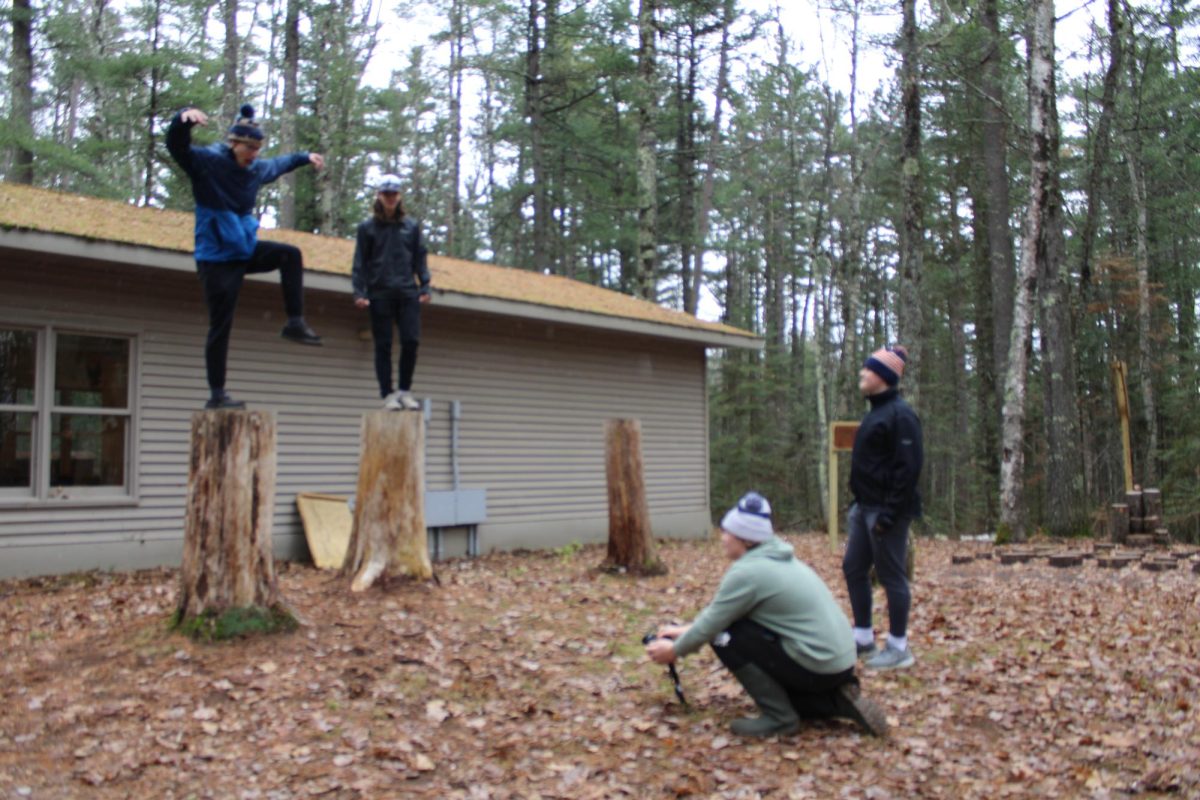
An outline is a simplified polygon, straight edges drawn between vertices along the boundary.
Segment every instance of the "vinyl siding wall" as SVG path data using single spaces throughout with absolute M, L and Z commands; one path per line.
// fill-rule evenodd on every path
M 533 320 L 439 309 L 435 301 L 423 313 L 423 332 L 414 391 L 433 400 L 426 447 L 427 489 L 452 489 L 449 401 L 461 401 L 459 473 L 462 488 L 487 488 L 488 521 L 479 527 L 479 550 L 558 546 L 575 541 L 603 541 L 607 533 L 603 421 L 616 416 L 641 419 L 648 498 L 656 536 L 704 536 L 709 530 L 706 408 L 703 347 L 644 337 L 592 331 Z M 72 262 L 0 250 L 0 322 L 136 335 L 135 498 L 112 505 L 71 500 L 21 504 L 0 498 L 0 576 L 179 563 L 186 492 L 190 417 L 206 398 L 202 346 L 207 318 L 195 276 L 174 271 Z M 277 274 L 246 282 L 240 299 L 229 360 L 228 390 L 255 408 L 275 410 L 278 428 L 275 540 L 279 557 L 307 556 L 294 496 L 305 491 L 352 495 L 357 473 L 360 415 L 379 406 L 365 313 L 353 310 L 348 294 L 308 291 L 306 316 L 328 342 L 321 349 L 294 345 L 278 338 L 283 319 Z

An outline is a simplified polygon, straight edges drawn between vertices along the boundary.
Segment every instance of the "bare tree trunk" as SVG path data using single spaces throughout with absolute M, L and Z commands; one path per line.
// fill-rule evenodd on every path
M 543 47 L 544 39 L 539 0 L 529 0 L 525 86 L 525 112 L 529 122 L 530 140 L 529 162 L 532 173 L 533 221 L 532 261 L 536 272 L 550 272 L 552 267 L 550 235 L 551 225 L 548 190 L 547 149 L 545 143 L 545 80 L 543 62 Z M 552 0 L 546 0 L 545 25 L 551 25 L 550 18 L 554 10 Z
M 1083 499 L 1084 495 L 1081 424 L 1075 378 L 1073 319 L 1070 294 L 1064 274 L 1066 257 L 1064 236 L 1063 199 L 1059 183 L 1059 128 L 1056 104 L 1056 88 L 1052 82 L 1051 96 L 1050 181 L 1051 194 L 1043 236 L 1043 262 L 1040 266 L 1041 335 L 1046 454 L 1046 487 L 1045 522 L 1053 535 L 1068 535 L 1083 529 L 1084 521 Z
M 992 345 L 989 362 L 984 365 L 999 393 L 994 407 L 1000 408 L 1004 402 L 1002 377 L 1006 374 L 1010 333 L 1012 328 L 1015 274 L 1014 258 L 1010 224 L 1011 210 L 1009 177 L 1007 167 L 1007 115 L 1005 106 L 1002 45 L 1004 41 L 999 22 L 998 0 L 984 0 L 981 14 L 986 37 L 986 54 L 981 63 L 980 85 L 983 95 L 981 109 L 981 145 L 985 179 L 987 251 L 991 285 Z
M 1119 0 L 1108 0 L 1107 16 L 1109 33 L 1109 62 L 1104 77 L 1100 113 L 1094 133 L 1090 138 L 1092 150 L 1085 185 L 1086 212 L 1083 227 L 1080 233 L 1080 274 L 1085 290 L 1090 285 L 1092 269 L 1092 250 L 1100 213 L 1099 195 L 1101 174 L 1108 160 L 1111 127 L 1115 109 L 1116 93 L 1120 72 L 1123 67 L 1123 23 L 1120 13 Z
M 33 86 L 34 74 L 32 44 L 32 33 L 34 14 L 30 0 L 13 0 L 11 11 L 12 39 L 12 60 L 10 76 L 11 96 L 11 123 L 15 142 L 11 147 L 11 167 L 7 180 L 14 183 L 32 185 L 34 176 L 32 146 L 34 137 L 33 120 Z
M 901 182 L 903 201 L 903 221 L 900 234 L 900 263 L 898 329 L 900 341 L 909 352 L 905 383 L 910 401 L 915 407 L 919 402 L 923 325 L 921 289 L 924 228 L 921 177 L 921 126 L 919 48 L 917 38 L 915 0 L 903 0 L 901 89 L 904 113 Z
M 1145 179 L 1136 145 L 1130 147 L 1126 157 L 1129 172 L 1131 197 L 1135 214 L 1136 270 L 1138 293 L 1138 375 L 1142 401 L 1142 413 L 1146 444 L 1141 473 L 1143 485 L 1152 485 L 1157 482 L 1157 466 L 1158 448 L 1156 399 L 1153 385 L 1154 363 L 1152 328 L 1151 290 L 1149 276 L 1148 221 Z
M 1030 151 L 1031 165 L 1029 205 L 1027 211 L 1010 340 L 1002 416 L 1001 445 L 1002 450 L 1000 494 L 1001 522 L 1018 542 L 1025 539 L 1024 476 L 1024 429 L 1029 349 L 1039 262 L 1044 259 L 1044 253 L 1039 253 L 1046 241 L 1043 231 L 1052 200 L 1051 153 L 1051 121 L 1054 80 L 1054 0 L 1032 0 L 1032 31 L 1029 46 L 1030 81 Z
M 149 97 L 146 120 L 146 142 L 142 199 L 142 206 L 149 206 L 153 198 L 156 154 L 154 125 L 159 113 L 158 104 L 158 96 L 160 76 L 158 61 L 161 21 L 161 0 L 154 0 L 151 39 L 151 63 Z
M 424 418 L 420 413 L 377 411 L 364 414 L 362 420 L 362 449 L 357 486 L 353 525 L 342 572 L 346 576 L 353 576 L 351 590 L 357 592 L 370 588 L 381 576 L 400 573 L 422 581 L 432 577 L 424 513 Z
M 268 412 L 216 411 L 195 413 L 192 418 L 191 447 L 179 605 L 179 622 L 207 613 L 218 614 L 233 608 L 275 608 L 283 605 L 273 567 L 272 528 L 276 471 L 276 432 L 274 416 Z
M 609 532 L 607 556 L 602 569 L 624 568 L 629 573 L 643 575 L 665 574 L 667 569 L 655 554 L 646 496 L 641 447 L 641 426 L 638 420 L 617 419 L 606 422 L 606 471 L 609 511 Z
M 296 126 L 299 108 L 298 80 L 299 76 L 299 28 L 300 0 L 287 0 L 284 28 L 283 101 L 283 112 L 279 134 L 281 151 L 286 153 L 294 152 L 297 148 Z M 292 171 L 280 178 L 279 220 L 280 228 L 295 229 L 298 221 L 296 199 L 298 172 Z
M 735 0 L 724 0 L 721 25 L 722 35 L 719 56 L 717 82 L 714 94 L 713 120 L 705 157 L 705 171 L 702 185 L 691 274 L 692 285 L 691 292 L 684 296 L 691 299 L 692 306 L 688 307 L 685 300 L 685 311 L 693 315 L 697 313 L 699 300 L 703 287 L 704 274 L 703 265 L 713 203 L 724 100 L 729 88 L 729 76 L 730 29 L 735 13 Z
M 636 296 L 653 301 L 657 294 L 657 169 L 656 160 L 657 140 L 655 127 L 657 115 L 656 65 L 657 59 L 656 36 L 656 16 L 657 0 L 640 0 L 638 15 L 639 46 L 638 51 L 637 147 L 638 263 L 634 289 Z
M 462 213 L 461 190 L 462 132 L 462 102 L 464 63 L 463 54 L 465 34 L 463 0 L 451 0 L 450 11 L 450 34 L 449 38 L 450 52 L 448 97 L 449 101 L 449 168 L 445 247 L 448 254 L 457 257 L 465 256 L 458 241 L 459 225 Z
M 240 41 L 237 29 L 237 16 L 239 8 L 239 0 L 222 0 L 222 15 L 225 33 L 223 55 L 222 117 L 222 124 L 227 126 L 234 121 L 241 103 L 241 89 L 239 83 L 239 59 Z

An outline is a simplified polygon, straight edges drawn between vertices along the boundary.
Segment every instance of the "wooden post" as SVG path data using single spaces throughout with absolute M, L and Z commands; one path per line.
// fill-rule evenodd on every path
M 1124 478 L 1126 491 L 1134 491 L 1133 469 L 1130 427 L 1130 414 L 1127 384 L 1127 368 L 1124 361 L 1116 360 L 1111 366 L 1113 372 L 1114 388 L 1119 419 L 1121 427 Z
M 1113 504 L 1110 506 L 1109 521 L 1109 536 L 1111 541 L 1117 543 L 1124 543 L 1129 533 L 1130 523 L 1128 504 Z
M 271 540 L 276 470 L 276 432 L 274 416 L 266 411 L 199 411 L 192 416 L 190 461 L 179 606 L 179 622 L 210 612 L 218 614 L 233 608 L 284 608 L 273 567 Z
M 666 574 L 667 568 L 655 555 L 646 496 L 641 448 L 641 429 L 639 420 L 615 419 L 606 422 L 606 473 L 609 513 L 609 530 L 607 556 L 602 569 L 623 569 L 632 574 L 651 575 Z
M 364 413 L 362 420 L 362 445 L 353 524 L 342 572 L 352 577 L 351 590 L 357 592 L 368 589 L 383 574 L 404 574 L 423 581 L 431 578 L 433 573 L 429 555 L 424 513 L 424 419 L 421 413 L 387 411 Z

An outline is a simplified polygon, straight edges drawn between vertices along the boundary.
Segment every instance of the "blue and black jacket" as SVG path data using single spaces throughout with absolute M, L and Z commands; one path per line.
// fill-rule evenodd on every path
M 309 163 L 309 153 L 302 152 L 271 158 L 258 158 L 246 168 L 239 166 L 229 145 L 221 142 L 204 148 L 191 145 L 191 124 L 182 120 L 180 111 L 171 121 L 167 134 L 167 149 L 190 178 L 195 202 L 195 257 L 196 261 L 221 262 L 249 260 L 257 243 L 258 220 L 253 213 L 258 189 L 287 173 Z
M 923 463 L 923 447 L 921 423 L 915 412 L 893 387 L 884 392 L 867 397 L 872 408 L 861 422 L 855 438 L 851 457 L 850 488 L 856 501 L 865 507 L 877 508 L 886 512 L 894 519 L 921 517 L 922 503 L 918 482 Z

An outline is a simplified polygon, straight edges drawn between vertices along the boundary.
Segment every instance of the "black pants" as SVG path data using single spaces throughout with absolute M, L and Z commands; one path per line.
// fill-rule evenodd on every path
M 834 694 L 837 688 L 847 683 L 857 683 L 853 667 L 839 673 L 823 674 L 812 672 L 793 660 L 784 649 L 778 635 L 766 628 L 746 618 L 732 624 L 727 630 L 729 641 L 722 645 L 713 644 L 713 649 L 720 661 L 733 673 L 747 664 L 754 664 L 764 671 L 787 691 L 792 704 L 799 716 L 807 718 L 829 718 L 837 715 Z
M 398 367 L 399 371 L 399 390 L 409 391 L 412 385 L 420 336 L 420 303 L 418 297 L 409 297 L 399 294 L 382 294 L 370 296 L 369 312 L 375 349 L 375 368 L 381 397 L 385 397 L 392 392 L 392 375 L 391 368 L 393 328 L 398 328 L 401 347 Z
M 209 327 L 205 350 L 207 378 L 210 388 L 214 393 L 225 388 L 227 354 L 235 309 L 245 275 L 280 270 L 285 311 L 289 317 L 303 317 L 303 264 L 301 251 L 294 246 L 280 243 L 259 241 L 249 260 L 241 261 L 219 262 L 197 261 L 197 269 L 204 292 L 209 315 Z
M 911 603 L 911 595 L 906 573 L 906 556 L 910 519 L 902 517 L 896 520 L 892 528 L 881 534 L 874 533 L 873 529 L 879 509 L 866 508 L 856 503 L 851 509 L 848 522 L 849 538 L 843 562 L 843 568 L 856 628 L 872 628 L 872 593 L 869 574 L 872 564 L 886 593 L 889 618 L 889 632 L 896 638 L 905 636 Z

